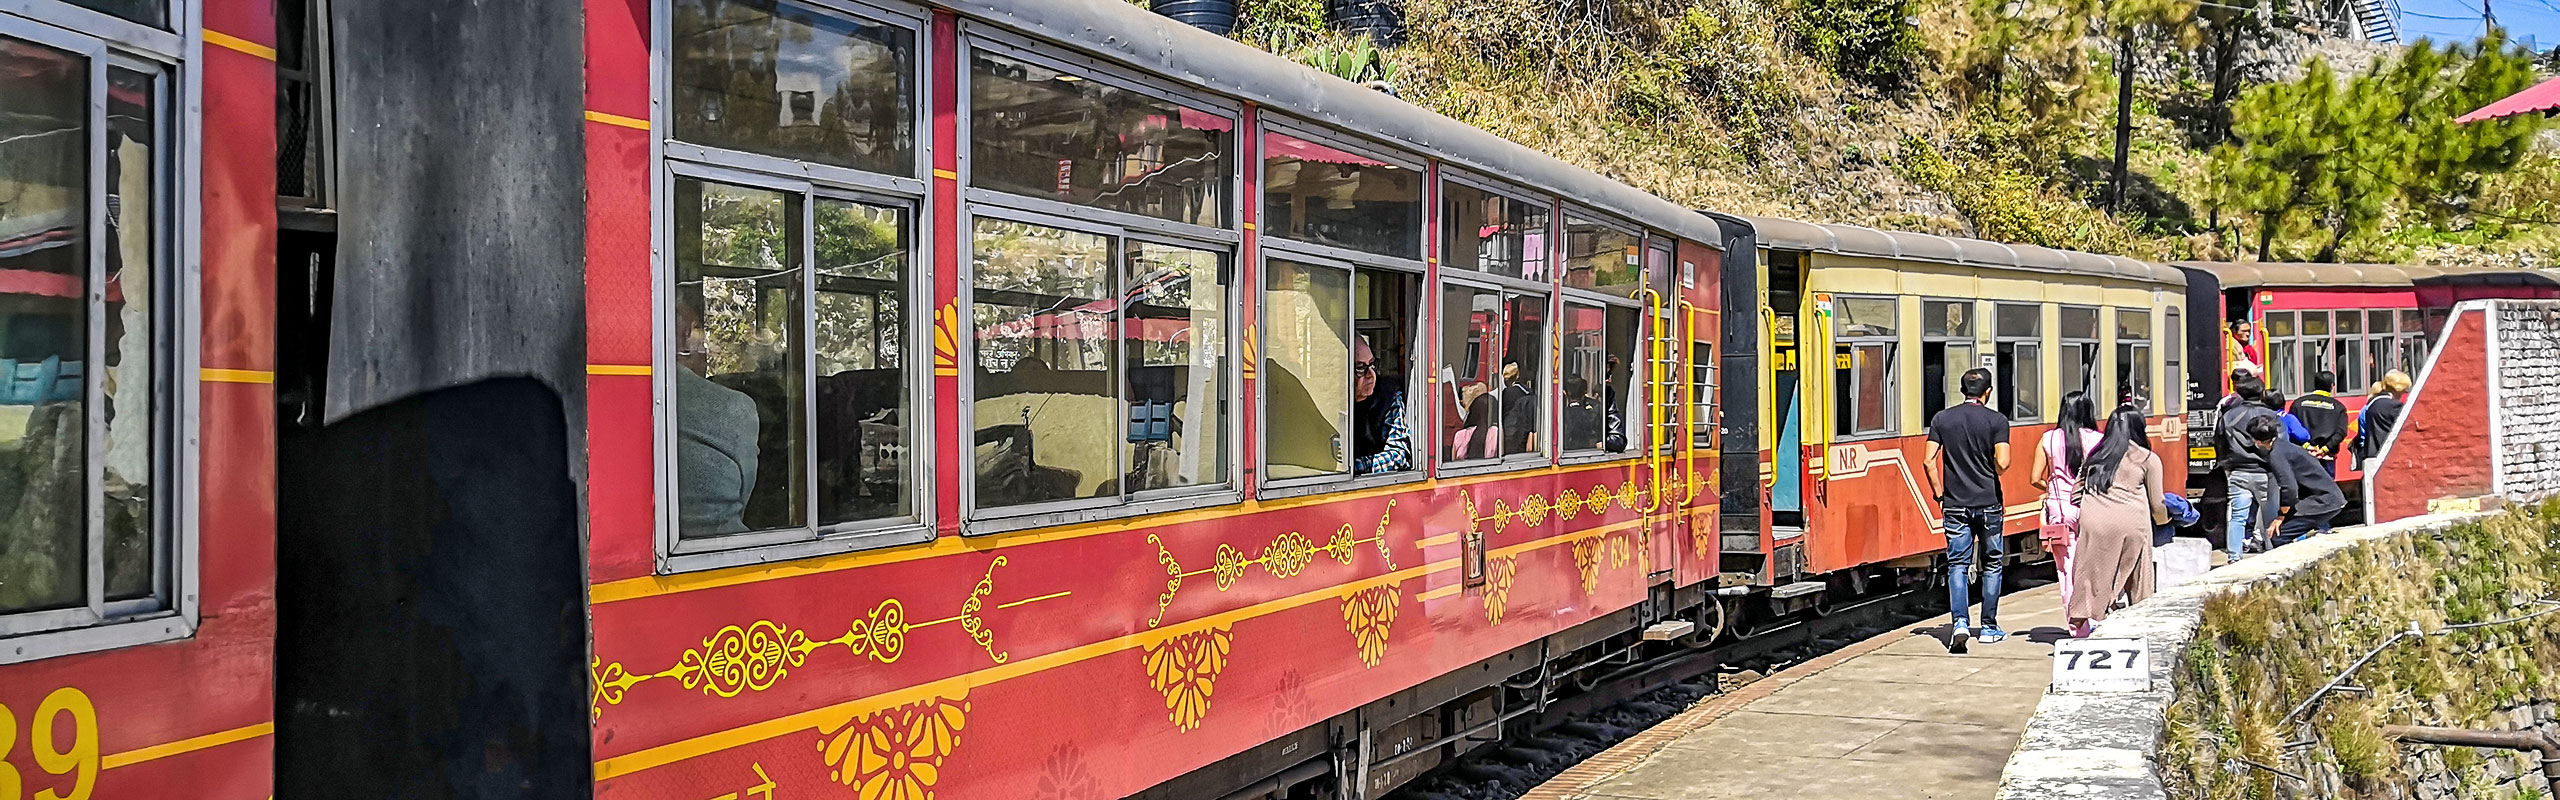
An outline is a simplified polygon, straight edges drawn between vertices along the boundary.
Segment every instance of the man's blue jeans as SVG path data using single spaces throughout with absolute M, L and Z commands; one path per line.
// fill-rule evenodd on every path
M 1947 538 L 1947 561 L 1949 597 L 1954 626 L 1968 629 L 1972 589 L 1971 577 L 1977 542 L 1981 548 L 1982 573 L 1981 580 L 1983 623 L 1985 627 L 1997 627 L 1996 612 L 2002 586 L 2005 552 L 2004 507 L 1994 505 L 1979 507 L 1945 507 L 1944 533 Z
M 2275 482 L 2272 475 L 2256 472 L 2233 472 L 2226 475 L 2226 490 L 2227 510 L 2226 549 L 2229 561 L 2236 561 L 2245 557 L 2245 544 L 2250 536 L 2264 531 L 2273 513 Z

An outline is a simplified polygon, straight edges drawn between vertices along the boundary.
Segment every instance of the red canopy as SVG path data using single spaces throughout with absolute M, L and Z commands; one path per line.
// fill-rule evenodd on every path
M 2560 108 L 2560 77 L 2544 82 L 2458 118 L 2456 123 L 2467 123 L 2537 112 L 2549 112 Z

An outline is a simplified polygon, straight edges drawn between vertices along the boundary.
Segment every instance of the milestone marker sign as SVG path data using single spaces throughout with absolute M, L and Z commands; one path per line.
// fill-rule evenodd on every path
M 2051 689 L 2056 692 L 2073 693 L 2115 693 L 2147 691 L 2151 685 L 2151 663 L 2146 640 L 2138 638 L 2119 639 L 2062 639 L 2055 646 Z

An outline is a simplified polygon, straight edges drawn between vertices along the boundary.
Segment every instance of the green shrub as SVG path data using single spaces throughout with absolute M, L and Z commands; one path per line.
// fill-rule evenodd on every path
M 1896 90 L 1907 87 L 1922 49 L 1911 0 L 1796 0 L 1789 19 L 1791 31 L 1804 51 L 1844 78 L 1881 89 Z

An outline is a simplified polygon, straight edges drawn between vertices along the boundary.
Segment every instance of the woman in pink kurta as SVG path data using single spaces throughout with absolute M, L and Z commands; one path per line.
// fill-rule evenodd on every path
M 2096 430 L 2094 404 L 2085 392 L 2074 391 L 2063 396 L 2058 426 L 2043 435 L 2030 476 L 2031 484 L 2045 492 L 2039 532 L 2043 547 L 2053 558 L 2063 601 L 2067 606 L 2072 595 L 2073 574 L 2071 555 L 2079 523 L 2080 510 L 2073 496 L 2079 484 L 2078 476 L 2089 454 L 2096 449 L 2103 436 Z

